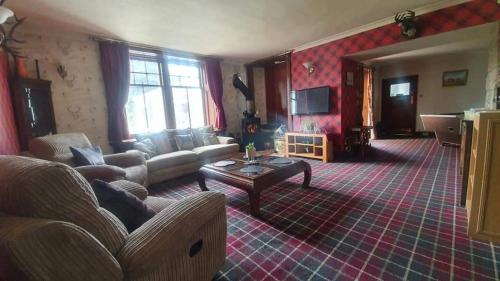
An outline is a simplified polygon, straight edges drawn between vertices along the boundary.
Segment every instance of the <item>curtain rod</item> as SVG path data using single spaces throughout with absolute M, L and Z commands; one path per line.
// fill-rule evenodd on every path
M 117 39 L 103 37 L 95 36 L 89 36 L 90 39 L 99 42 L 111 42 L 122 43 L 136 49 L 140 49 L 145 51 L 149 51 L 160 52 L 169 55 L 175 55 L 185 57 L 200 59 L 211 59 L 219 61 L 222 61 L 223 59 L 219 57 L 199 54 L 190 52 L 177 50 L 145 44 L 138 43 Z

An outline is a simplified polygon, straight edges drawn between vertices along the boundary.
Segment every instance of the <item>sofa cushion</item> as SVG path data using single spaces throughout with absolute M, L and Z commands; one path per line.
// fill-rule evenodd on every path
M 188 135 L 177 135 L 176 134 L 175 139 L 177 146 L 178 150 L 182 151 L 183 150 L 190 150 L 194 148 L 194 146 L 193 139 L 191 134 L 186 134 Z
M 161 130 L 163 131 L 153 133 L 141 134 L 136 136 L 136 139 L 140 142 L 141 142 L 146 139 L 150 139 L 153 144 L 154 144 L 156 153 L 158 154 L 162 154 L 171 152 L 176 150 L 172 147 L 172 146 L 169 140 L 169 137 L 166 130 Z
M 138 150 L 146 154 L 147 157 L 146 158 L 148 159 L 157 155 L 158 155 L 157 149 L 155 144 L 154 144 L 150 138 L 146 138 L 138 142 L 134 143 L 134 146 L 133 144 L 134 149 Z
M 174 167 L 180 165 L 198 161 L 198 155 L 191 151 L 178 151 L 156 156 L 148 160 L 147 161 L 147 167 L 149 172 L 160 170 L 162 169 Z
M 205 160 L 217 157 L 222 155 L 231 154 L 238 152 L 239 146 L 236 144 L 218 144 L 214 145 L 210 145 L 201 147 L 194 148 L 193 150 L 198 156 L 201 160 Z
M 213 134 L 214 132 L 213 126 L 209 125 L 211 126 L 199 127 L 201 128 L 195 128 L 191 129 L 192 131 L 194 146 L 197 147 L 204 146 L 203 135 L 206 134 Z
M 165 132 L 173 150 L 173 151 L 177 151 L 177 145 L 175 140 L 175 136 L 178 135 L 183 135 L 192 134 L 191 129 L 187 128 L 185 129 L 166 129 Z
M 220 144 L 219 140 L 215 134 L 213 133 L 202 133 L 201 135 L 200 133 L 203 143 L 204 146 L 211 145 Z
M 70 149 L 73 155 L 76 166 L 98 165 L 102 165 L 105 164 L 102 151 L 100 147 L 99 146 L 95 146 L 86 148 L 81 148 L 70 146 Z
M 98 180 L 94 180 L 91 185 L 94 192 L 101 207 L 107 210 L 117 217 L 126 227 L 129 233 L 132 232 L 157 214 L 155 211 L 142 202 L 139 198 L 123 189 L 116 187 L 111 184 Z

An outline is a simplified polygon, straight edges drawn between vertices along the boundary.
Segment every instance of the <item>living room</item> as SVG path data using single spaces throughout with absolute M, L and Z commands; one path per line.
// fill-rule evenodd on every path
M 500 5 L 491 0 L 333 2 L 281 1 L 254 1 L 242 3 L 204 2 L 198 0 L 161 2 L 10 0 L 0 2 L 1 49 L 0 70 L 0 280 L 437 280 L 500 280 L 500 225 L 498 209 L 499 126 Z

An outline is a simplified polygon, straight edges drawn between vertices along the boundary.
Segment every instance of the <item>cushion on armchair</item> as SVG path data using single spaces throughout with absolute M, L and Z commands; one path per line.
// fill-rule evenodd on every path
M 91 185 L 98 200 L 100 206 L 112 213 L 123 223 L 129 232 L 132 232 L 157 214 L 151 209 L 140 200 L 133 194 L 113 185 L 100 180 L 94 180 Z
M 73 155 L 76 166 L 97 165 L 101 165 L 105 164 L 102 151 L 100 147 L 99 146 L 95 146 L 87 148 L 80 148 L 71 146 L 69 147 Z

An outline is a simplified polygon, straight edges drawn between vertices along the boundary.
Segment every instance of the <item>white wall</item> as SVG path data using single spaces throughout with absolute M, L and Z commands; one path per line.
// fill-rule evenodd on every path
M 418 75 L 417 119 L 416 131 L 423 131 L 423 127 L 419 115 L 422 114 L 436 114 L 443 113 L 460 112 L 473 107 L 484 107 L 485 101 L 485 81 L 487 73 L 488 63 L 488 55 L 487 50 L 476 50 L 462 53 L 434 56 L 409 60 L 403 60 L 386 64 L 380 64 L 376 66 L 376 71 L 374 77 L 374 109 L 375 121 L 380 121 L 381 117 L 381 101 L 382 79 L 412 75 Z M 442 87 L 442 75 L 444 71 L 456 70 L 469 69 L 467 85 L 463 86 L 446 87 Z

